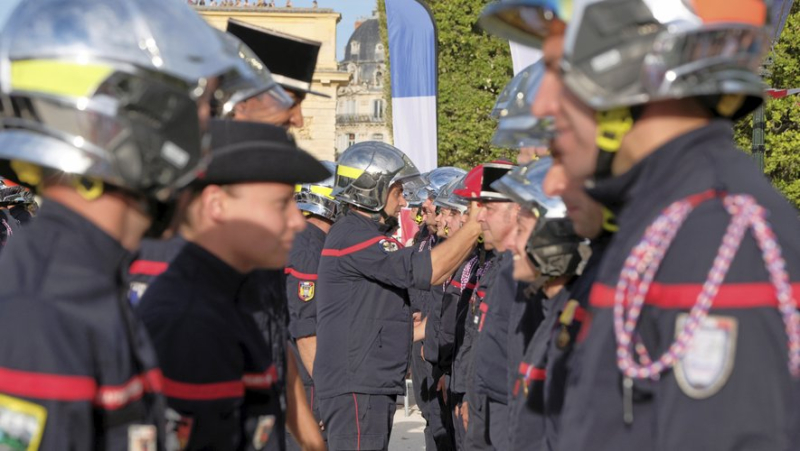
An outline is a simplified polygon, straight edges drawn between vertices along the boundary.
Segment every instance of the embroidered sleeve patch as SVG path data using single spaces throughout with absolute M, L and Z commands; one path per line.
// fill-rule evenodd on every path
M 0 395 L 0 449 L 6 450 L 27 450 L 31 451 L 39 449 L 46 421 L 47 411 L 44 407 L 21 399 Z
M 166 446 L 168 450 L 181 451 L 187 448 L 191 437 L 194 423 L 194 419 L 190 416 L 182 415 L 173 409 L 167 408 L 165 415 L 167 421 L 166 432 Z
M 378 243 L 381 248 L 382 251 L 387 254 L 399 250 L 399 247 L 397 243 L 393 241 L 385 239 L 381 239 Z
M 313 299 L 315 294 L 315 282 L 311 281 L 298 281 L 298 296 L 301 301 L 307 302 Z
M 269 440 L 272 431 L 276 421 L 276 419 L 274 415 L 259 416 L 253 439 L 253 445 L 256 450 L 262 450 Z

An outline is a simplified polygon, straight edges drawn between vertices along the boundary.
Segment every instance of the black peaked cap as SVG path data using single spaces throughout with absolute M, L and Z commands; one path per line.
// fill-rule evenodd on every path
M 226 31 L 234 35 L 247 45 L 267 67 L 272 74 L 275 81 L 286 89 L 327 97 L 331 96 L 310 89 L 321 43 L 286 34 L 254 25 L 234 19 L 229 19 Z
M 252 122 L 212 119 L 209 126 L 212 144 L 212 158 L 204 175 L 196 179 L 195 186 L 220 185 L 254 182 L 274 182 L 294 185 L 300 183 L 315 183 L 329 178 L 332 174 L 313 156 L 299 148 L 284 128 L 268 124 Z

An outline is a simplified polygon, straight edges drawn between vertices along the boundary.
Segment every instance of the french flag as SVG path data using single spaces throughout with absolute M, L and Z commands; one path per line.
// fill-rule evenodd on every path
M 394 145 L 408 156 L 422 173 L 438 168 L 437 155 L 437 52 L 437 38 L 436 29 L 432 15 L 427 7 L 417 0 L 385 0 L 386 10 L 391 71 L 392 108 Z

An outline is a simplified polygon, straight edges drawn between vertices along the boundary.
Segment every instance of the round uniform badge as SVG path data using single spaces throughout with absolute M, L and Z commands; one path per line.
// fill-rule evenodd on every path
M 396 242 L 385 239 L 379 241 L 379 244 L 383 252 L 388 254 L 389 253 L 399 250 L 398 244 Z
M 676 362 L 675 369 L 676 381 L 683 392 L 688 396 L 695 399 L 704 399 L 716 394 L 725 384 L 729 378 L 733 369 L 736 351 L 738 328 L 738 322 L 736 318 L 727 316 L 708 315 L 698 326 L 693 339 L 690 343 L 684 356 Z M 688 318 L 687 314 L 683 313 L 678 316 L 676 323 L 676 336 L 682 330 Z

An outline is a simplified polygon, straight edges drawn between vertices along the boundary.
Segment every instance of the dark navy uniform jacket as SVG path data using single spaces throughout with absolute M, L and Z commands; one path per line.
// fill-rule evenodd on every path
M 171 238 L 165 240 L 157 239 L 143 239 L 136 257 L 128 269 L 128 275 L 129 291 L 128 295 L 131 305 L 136 306 L 140 301 L 146 290 L 156 277 L 164 272 L 186 243 L 186 239 L 177 234 Z
M 593 313 L 586 338 L 578 347 L 581 359 L 578 386 L 569 389 L 563 415 L 559 445 L 561 449 L 596 449 L 705 450 L 712 449 L 785 450 L 799 446 L 788 434 L 800 430 L 796 413 L 800 403 L 792 391 L 798 389 L 787 368 L 787 337 L 775 294 L 754 238 L 747 232 L 709 313 L 720 322 L 704 330 L 705 368 L 698 366 L 698 358 L 663 373 L 659 381 L 635 380 L 631 395 L 633 420 L 629 426 L 623 420 L 622 377 L 615 358 L 616 345 L 612 313 L 615 288 L 624 261 L 645 230 L 669 203 L 694 195 L 721 189 L 731 194 L 750 193 L 769 213 L 768 219 L 781 246 L 796 300 L 800 291 L 800 222 L 796 211 L 770 185 L 752 160 L 734 146 L 730 122 L 715 121 L 662 146 L 621 176 L 601 183 L 590 194 L 614 210 L 620 227 L 606 250 L 590 299 Z M 637 329 L 652 359 L 658 359 L 673 342 L 680 314 L 688 311 L 695 303 L 731 219 L 718 199 L 711 196 L 691 213 L 673 241 L 650 288 Z
M 19 206 L 11 209 L 4 209 L 0 210 L 0 251 L 6 245 L 11 236 L 18 232 L 32 217 L 31 214 L 23 207 Z
M 430 289 L 419 290 L 414 288 L 408 290 L 412 313 L 421 312 L 424 318 L 429 314 L 433 300 Z M 438 242 L 438 238 L 435 233 L 432 233 L 427 226 L 423 224 L 415 237 L 412 247 L 421 252 L 424 250 L 430 251 Z
M 408 364 L 412 340 L 412 321 L 407 289 L 414 287 L 420 289 L 429 288 L 432 270 L 430 251 L 405 248 L 384 233 L 382 225 L 355 212 L 350 212 L 335 223 L 328 234 L 318 270 L 317 327 L 318 346 L 314 369 L 315 381 L 319 398 L 326 398 L 347 393 L 382 394 L 390 395 L 403 394 L 405 389 L 404 380 Z
M 478 339 L 475 358 L 476 372 L 475 387 L 478 393 L 483 394 L 500 403 L 507 404 L 508 400 L 508 343 L 508 332 L 510 312 L 517 292 L 517 283 L 513 278 L 513 259 L 509 251 L 501 255 L 498 260 L 499 268 L 482 304 L 481 308 L 484 313 L 483 327 Z
M 475 378 L 473 362 L 478 337 L 484 323 L 484 317 L 482 308 L 487 289 L 499 268 L 497 262 L 498 256 L 490 250 L 486 255 L 484 262 L 475 272 L 473 284 L 475 287 L 469 299 L 469 303 L 465 312 L 463 337 L 456 336 L 456 346 L 451 383 L 451 391 L 458 393 L 474 392 L 474 384 Z
M 245 276 L 203 248 L 192 243 L 187 243 L 165 272 L 149 287 L 137 310 L 153 340 L 164 374 L 164 390 L 170 408 L 180 416 L 177 436 L 186 441 L 187 449 L 237 450 L 259 448 L 266 444 L 277 421 L 271 402 L 271 389 L 277 378 L 277 371 L 271 360 L 271 352 L 251 314 L 243 305 L 251 296 L 244 288 Z
M 469 300 L 475 287 L 474 282 L 474 277 L 478 267 L 478 255 L 473 255 L 463 262 L 450 279 L 442 286 L 443 292 L 434 304 L 426 326 L 426 343 L 431 343 L 426 348 L 425 358 L 430 362 L 439 366 L 444 372 L 451 374 L 452 366 L 455 356 L 456 333 L 460 333 L 463 340 L 466 313 L 468 309 Z M 428 349 L 436 347 L 437 351 L 429 356 Z M 430 339 L 428 329 L 432 330 Z M 433 321 L 434 326 L 427 327 Z M 461 323 L 458 323 L 460 313 Z
M 289 319 L 289 331 L 292 338 L 296 339 L 316 335 L 316 324 L 317 272 L 321 253 L 323 249 L 326 235 L 320 228 L 308 222 L 305 230 L 296 236 L 290 253 L 288 263 L 285 269 L 286 277 L 286 296 L 288 301 Z
M 125 297 L 124 272 L 133 257 L 116 240 L 75 212 L 52 200 L 46 200 L 35 220 L 26 226 L 26 231 L 10 241 L 0 260 L 0 335 L 0 436 L 3 444 L 23 449 L 64 450 L 127 450 L 130 440 L 152 448 L 163 439 L 164 400 L 159 393 L 162 387 L 161 373 L 157 366 L 155 353 L 143 328 L 133 317 Z

